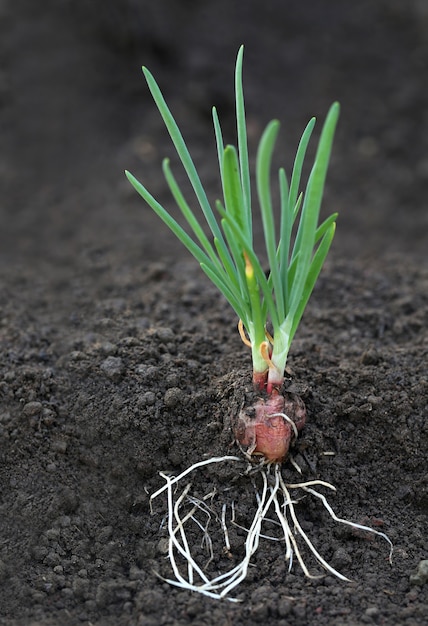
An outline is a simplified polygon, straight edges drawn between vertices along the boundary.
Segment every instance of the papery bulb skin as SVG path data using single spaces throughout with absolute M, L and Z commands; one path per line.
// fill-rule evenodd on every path
M 259 398 L 253 406 L 245 408 L 239 414 L 234 431 L 236 440 L 239 446 L 249 458 L 256 457 L 264 457 L 267 463 L 281 463 L 287 458 L 291 445 L 295 438 L 295 431 L 292 425 L 284 416 L 285 415 L 294 422 L 298 432 L 302 429 L 306 421 L 306 409 L 302 399 L 297 394 L 275 392 L 266 399 Z

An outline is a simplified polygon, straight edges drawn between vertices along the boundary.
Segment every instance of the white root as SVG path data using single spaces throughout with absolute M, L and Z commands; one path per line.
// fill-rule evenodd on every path
M 299 522 L 290 490 L 301 490 L 305 496 L 309 494 L 318 499 L 335 522 L 374 534 L 386 540 L 390 547 L 389 561 L 392 557 L 393 544 L 385 533 L 338 517 L 323 494 L 313 488 L 318 486 L 336 491 L 334 486 L 324 481 L 316 480 L 299 483 L 285 484 L 279 464 L 261 466 L 262 488 L 256 491 L 257 507 L 249 529 L 237 523 L 235 503 L 221 505 L 221 514 L 216 513 L 213 502 L 215 490 L 200 499 L 190 495 L 191 482 L 187 482 L 183 489 L 179 488 L 181 481 L 199 468 L 216 463 L 243 461 L 239 456 L 216 457 L 194 464 L 178 476 L 173 477 L 161 472 L 166 484 L 151 496 L 150 502 L 166 491 L 167 495 L 167 526 L 169 541 L 168 556 L 174 575 L 174 579 L 161 578 L 172 585 L 218 599 L 224 598 L 237 603 L 238 599 L 228 596 L 247 576 L 254 555 L 262 538 L 285 543 L 285 558 L 290 572 L 295 556 L 305 575 L 310 578 L 320 578 L 320 575 L 311 574 L 299 548 L 299 539 L 304 542 L 318 564 L 331 574 L 344 581 L 350 581 L 326 561 L 315 547 Z M 214 559 L 214 549 L 208 527 L 214 522 L 219 525 L 224 537 L 223 554 L 233 557 L 227 524 L 227 511 L 229 505 L 230 511 L 230 524 L 245 531 L 244 556 L 239 563 L 227 571 L 209 578 L 207 567 Z M 197 563 L 191 549 L 189 537 L 190 530 L 203 534 L 200 545 L 207 550 L 208 558 L 203 567 Z M 280 536 L 273 536 L 262 533 L 262 527 L 266 522 L 280 528 Z

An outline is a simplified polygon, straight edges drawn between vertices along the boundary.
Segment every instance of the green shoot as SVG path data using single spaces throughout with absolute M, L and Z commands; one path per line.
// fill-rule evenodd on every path
M 253 243 L 253 220 L 250 175 L 242 76 L 243 50 L 242 46 L 238 52 L 235 74 L 235 92 L 238 148 L 225 144 L 217 112 L 213 107 L 213 119 L 223 198 L 212 208 L 186 144 L 157 84 L 151 73 L 143 67 L 147 83 L 192 186 L 202 214 L 198 216 L 184 197 L 171 171 L 168 158 L 162 164 L 167 184 L 189 227 L 188 233 L 130 172 L 125 172 L 128 179 L 143 198 L 197 260 L 202 269 L 229 302 L 239 318 L 241 337 L 252 349 L 254 385 L 270 393 L 281 386 L 290 346 L 333 239 L 337 214 L 333 214 L 320 225 L 319 215 L 334 134 L 339 114 L 339 103 L 331 106 L 322 129 L 314 161 L 305 189 L 301 192 L 301 174 L 309 141 L 316 119 L 311 119 L 301 137 L 289 182 L 283 168 L 279 170 L 280 205 L 279 210 L 279 228 L 276 227 L 271 190 L 271 161 L 279 129 L 279 122 L 275 120 L 268 124 L 259 143 L 256 164 L 256 187 L 263 227 L 266 256 L 269 264 L 267 277 Z M 273 329 L 273 337 L 266 331 L 269 321 Z

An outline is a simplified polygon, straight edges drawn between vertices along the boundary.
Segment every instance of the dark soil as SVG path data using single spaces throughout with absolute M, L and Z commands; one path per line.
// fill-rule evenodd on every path
M 0 1 L 1 242 L 0 481 L 0 623 L 9 626 L 86 625 L 247 625 L 266 623 L 285 625 L 427 624 L 427 583 L 410 579 L 421 560 L 428 558 L 427 410 L 428 276 L 426 257 L 428 230 L 428 16 L 424 2 L 311 0 L 142 2 Z M 242 604 L 211 600 L 164 584 L 153 572 L 172 575 L 163 550 L 165 502 L 158 500 L 151 516 L 148 496 L 163 484 L 161 469 L 177 473 L 199 460 L 233 451 L 229 426 L 251 381 L 251 356 L 238 337 L 235 316 L 186 253 L 127 184 L 122 171 L 130 168 L 174 212 L 160 171 L 161 157 L 174 153 L 139 71 L 143 62 L 154 71 L 181 125 L 211 198 L 219 193 L 209 107 L 217 105 L 227 133 L 233 141 L 233 68 L 239 44 L 246 43 L 244 74 L 252 155 L 264 124 L 276 115 L 283 123 L 278 154 L 289 168 L 299 135 L 312 114 L 322 119 L 333 99 L 341 101 L 342 111 L 325 198 L 326 209 L 340 212 L 337 238 L 290 352 L 288 387 L 305 399 L 309 415 L 297 452 L 306 477 L 322 478 L 338 487 L 329 500 L 339 515 L 387 532 L 395 547 L 392 566 L 388 561 L 388 547 L 382 539 L 357 535 L 332 523 L 308 498 L 298 504 L 299 515 L 324 556 L 354 582 L 346 583 L 328 576 L 314 581 L 306 579 L 296 564 L 288 574 L 281 545 L 263 540 L 247 580 L 236 590 Z M 200 473 L 194 488 L 206 494 L 215 484 L 220 493 L 232 485 L 243 521 L 255 507 L 252 487 L 236 468 L 216 467 Z

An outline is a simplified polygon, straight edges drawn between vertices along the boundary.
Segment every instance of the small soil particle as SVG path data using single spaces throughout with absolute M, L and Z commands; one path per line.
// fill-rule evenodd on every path
M 118 381 L 121 377 L 124 372 L 124 365 L 123 361 L 120 357 L 108 356 L 101 364 L 101 368 L 107 377 L 114 381 Z

